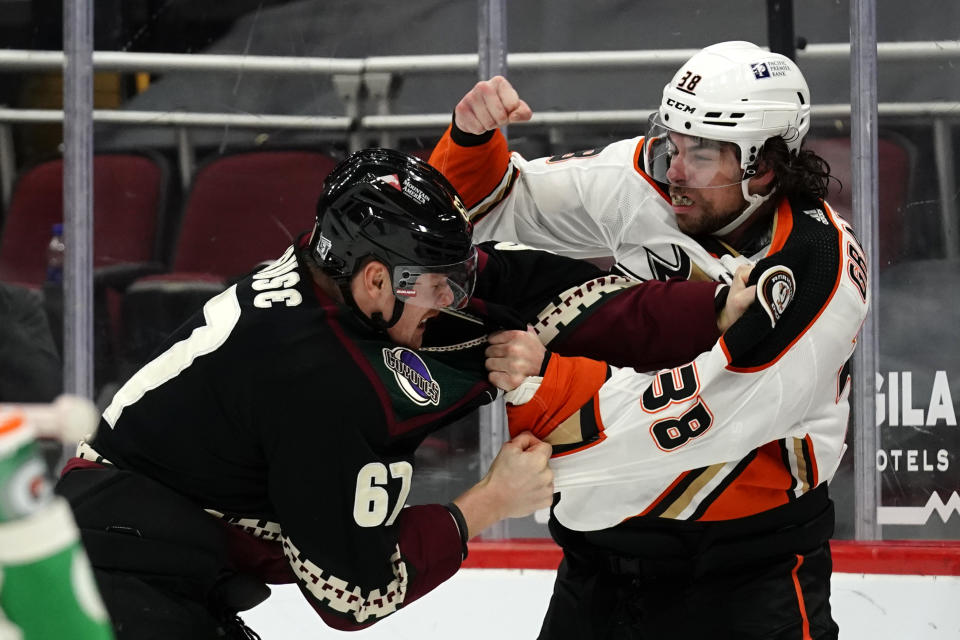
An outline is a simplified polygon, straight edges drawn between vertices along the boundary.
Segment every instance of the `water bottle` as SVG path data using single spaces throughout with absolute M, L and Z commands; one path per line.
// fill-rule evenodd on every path
M 47 251 L 46 282 L 53 284 L 62 284 L 65 247 L 63 239 L 63 223 L 55 223 L 52 227 L 51 238 L 47 247 Z
M 66 638 L 88 640 L 112 640 L 113 633 L 69 506 L 64 498 L 54 495 L 48 471 L 35 441 L 38 431 L 27 411 L 0 405 L 0 639 L 43 640 L 49 638 Z M 52 413 L 48 408 L 40 417 Z

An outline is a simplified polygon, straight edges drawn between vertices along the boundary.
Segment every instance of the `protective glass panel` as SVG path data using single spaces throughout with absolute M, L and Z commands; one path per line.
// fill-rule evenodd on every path
M 879 263 L 880 302 L 875 307 L 879 323 L 876 421 L 880 436 L 877 464 L 881 479 L 879 518 L 885 539 L 960 539 L 960 433 L 956 427 L 960 408 L 960 350 L 955 328 L 960 324 L 960 308 L 950 295 L 960 281 L 960 237 L 958 227 L 956 113 L 960 104 L 960 72 L 955 30 L 950 26 L 960 20 L 960 7 L 926 0 L 909 6 L 887 3 L 878 4 L 878 41 L 898 46 L 902 55 L 886 55 L 880 50 L 878 93 L 880 121 L 878 157 L 879 207 L 877 220 L 879 253 L 872 258 Z

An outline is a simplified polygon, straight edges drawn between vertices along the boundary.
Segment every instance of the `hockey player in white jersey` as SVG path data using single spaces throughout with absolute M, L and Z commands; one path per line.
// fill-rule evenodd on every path
M 512 392 L 511 429 L 528 428 L 553 442 L 557 494 L 549 527 L 565 553 L 540 638 L 837 638 L 829 603 L 833 509 L 826 487 L 839 462 L 848 421 L 848 361 L 868 305 L 866 258 L 847 224 L 824 202 L 830 167 L 801 144 L 809 128 L 810 94 L 801 72 L 791 60 L 742 41 L 708 46 L 685 63 L 667 86 L 646 135 L 597 149 L 528 161 L 510 151 L 496 127 L 530 118 L 531 111 L 503 77 L 477 84 L 456 107 L 453 122 L 430 159 L 449 177 L 468 203 L 478 237 L 510 240 L 579 257 L 614 256 L 615 270 L 639 279 L 729 279 L 736 263 L 754 263 L 748 284 L 757 286 L 758 302 L 706 353 L 684 366 L 648 374 L 626 369 L 630 362 L 596 362 L 548 356 L 542 374 Z M 517 349 L 535 349 L 519 331 L 490 348 L 492 368 L 507 371 Z

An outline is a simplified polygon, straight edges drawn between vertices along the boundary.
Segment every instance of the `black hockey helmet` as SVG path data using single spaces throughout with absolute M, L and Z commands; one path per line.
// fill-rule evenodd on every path
M 476 274 L 476 251 L 472 244 L 472 228 L 460 197 L 442 174 L 424 161 L 399 151 L 372 147 L 354 153 L 336 167 L 325 180 L 322 194 L 318 202 L 316 223 L 310 243 L 310 253 L 323 270 L 339 284 L 349 302 L 349 280 L 371 258 L 388 266 L 398 303 L 391 320 L 398 320 L 404 302 L 421 306 L 460 308 L 466 304 L 472 292 Z

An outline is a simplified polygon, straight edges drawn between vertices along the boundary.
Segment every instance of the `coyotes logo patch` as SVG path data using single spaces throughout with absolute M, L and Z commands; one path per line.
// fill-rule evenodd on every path
M 402 347 L 398 347 L 391 349 L 383 348 L 382 352 L 384 364 L 394 375 L 396 381 L 403 393 L 418 406 L 438 405 L 440 398 L 440 387 L 438 382 L 434 380 L 426 364 L 416 352 Z

